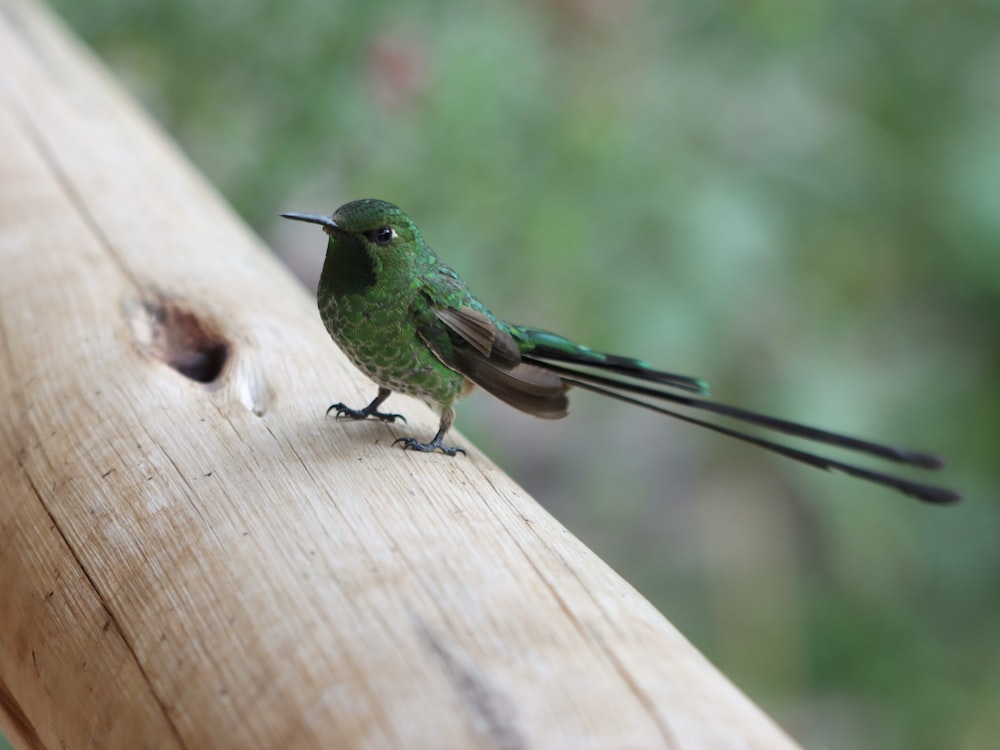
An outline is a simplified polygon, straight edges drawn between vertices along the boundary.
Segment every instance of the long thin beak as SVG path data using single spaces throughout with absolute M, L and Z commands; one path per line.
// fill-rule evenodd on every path
M 331 217 L 313 214 L 289 212 L 279 214 L 285 218 L 322 225 L 327 233 L 336 232 L 344 232 L 343 228 L 334 221 Z

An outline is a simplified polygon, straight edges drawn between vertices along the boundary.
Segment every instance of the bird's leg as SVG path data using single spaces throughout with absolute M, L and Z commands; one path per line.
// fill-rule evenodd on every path
M 333 404 L 326 410 L 327 417 L 331 411 L 336 410 L 336 418 L 347 418 L 355 420 L 361 420 L 371 417 L 391 423 L 398 419 L 406 422 L 405 418 L 400 414 L 381 412 L 376 409 L 392 394 L 390 389 L 380 387 L 378 394 L 364 409 L 353 409 L 340 402 Z
M 431 452 L 438 450 L 450 456 L 454 456 L 458 453 L 467 454 L 463 448 L 445 446 L 442 441 L 445 435 L 453 423 L 455 412 L 453 408 L 447 407 L 442 412 L 438 431 L 432 440 L 427 443 L 421 442 L 412 437 L 399 437 L 392 444 L 401 443 L 404 450 L 416 450 L 422 452 Z

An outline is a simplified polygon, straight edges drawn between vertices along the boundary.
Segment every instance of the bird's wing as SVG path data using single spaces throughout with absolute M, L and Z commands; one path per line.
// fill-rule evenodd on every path
M 454 308 L 432 306 L 432 312 L 436 319 L 445 326 L 454 344 L 460 342 L 469 346 L 496 366 L 509 369 L 520 363 L 520 352 L 514 339 L 509 333 L 503 330 L 487 315 L 471 307 Z
M 423 303 L 414 312 L 418 334 L 436 356 L 447 366 L 461 373 L 472 382 L 515 408 L 543 418 L 560 418 L 567 413 L 566 387 L 559 376 L 534 366 L 521 363 L 519 347 L 507 329 L 485 312 L 450 296 L 443 296 L 439 285 L 425 291 Z

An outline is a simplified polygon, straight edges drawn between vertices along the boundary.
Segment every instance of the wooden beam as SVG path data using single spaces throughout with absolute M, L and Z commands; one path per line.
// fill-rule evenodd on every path
M 31 1 L 0 0 L 0 624 L 0 725 L 16 747 L 224 748 L 794 748 L 794 743 L 700 655 L 654 608 L 470 444 L 468 458 L 406 453 L 389 446 L 398 429 L 379 423 L 337 424 L 323 416 L 332 399 L 364 403 L 374 390 L 347 362 L 323 332 L 313 301 L 211 188 L 48 12 Z M 436 418 L 422 405 L 400 402 L 414 430 L 432 435 Z

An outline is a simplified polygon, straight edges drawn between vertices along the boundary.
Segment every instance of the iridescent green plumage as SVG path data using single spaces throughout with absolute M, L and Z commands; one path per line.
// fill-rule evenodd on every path
M 379 412 L 378 407 L 395 390 L 426 400 L 442 413 L 437 435 L 429 442 L 400 437 L 404 448 L 453 454 L 462 450 L 445 446 L 442 441 L 454 418 L 454 403 L 476 385 L 518 409 L 542 418 L 559 418 L 567 415 L 567 390 L 576 386 L 697 424 L 821 468 L 839 470 L 930 502 L 944 503 L 958 500 L 957 493 L 812 454 L 670 410 L 644 399 L 650 398 L 721 415 L 792 435 L 924 468 L 938 468 L 941 460 L 926 454 L 902 450 L 785 421 L 707 400 L 708 386 L 701 379 L 655 370 L 645 361 L 601 353 L 545 330 L 510 324 L 494 316 L 469 290 L 453 269 L 444 264 L 424 241 L 414 222 L 395 205 L 368 198 L 343 205 L 329 217 L 307 214 L 282 214 L 288 218 L 319 224 L 330 237 L 318 291 L 318 304 L 325 327 L 355 365 L 379 385 L 379 395 L 364 409 L 353 409 L 340 402 L 329 407 L 340 416 L 358 419 L 372 417 L 394 422 L 401 415 Z

